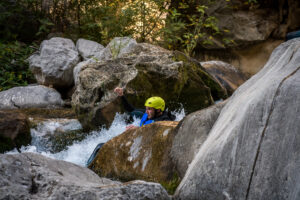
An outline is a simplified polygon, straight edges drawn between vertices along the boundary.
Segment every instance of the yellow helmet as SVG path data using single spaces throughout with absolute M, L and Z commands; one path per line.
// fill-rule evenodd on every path
M 160 97 L 150 97 L 152 98 L 148 98 L 145 103 L 146 108 L 147 107 L 151 107 L 157 109 L 161 109 L 159 110 L 164 111 L 165 107 L 165 101 Z

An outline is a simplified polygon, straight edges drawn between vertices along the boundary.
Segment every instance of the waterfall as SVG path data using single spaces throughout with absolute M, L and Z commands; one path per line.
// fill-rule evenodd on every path
M 32 141 L 30 145 L 26 146 L 22 146 L 20 150 L 22 152 L 33 152 L 38 153 L 51 158 L 56 159 L 62 160 L 70 162 L 77 164 L 81 166 L 86 166 L 87 161 L 89 157 L 92 153 L 96 146 L 100 143 L 104 143 L 113 138 L 117 136 L 126 130 L 126 126 L 129 126 L 128 119 L 129 115 L 125 114 L 121 114 L 117 113 L 112 124 L 108 129 L 104 127 L 99 128 L 99 130 L 93 131 L 87 134 L 86 138 L 80 141 L 75 142 L 61 151 L 56 153 L 51 153 L 49 150 L 50 146 L 48 138 L 44 136 L 53 134 L 54 131 L 58 129 L 63 131 L 70 130 L 77 130 L 81 129 L 80 123 L 75 119 L 48 119 L 44 121 L 38 123 L 35 127 L 31 129 Z M 185 115 L 184 109 L 183 108 L 178 111 L 172 112 L 176 117 L 176 121 L 180 121 Z M 129 123 L 138 126 L 141 119 L 136 118 L 133 118 L 133 122 Z M 15 149 L 11 151 L 5 153 L 12 154 L 19 152 Z

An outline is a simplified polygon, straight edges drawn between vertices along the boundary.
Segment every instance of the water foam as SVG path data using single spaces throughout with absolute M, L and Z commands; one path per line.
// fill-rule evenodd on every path
M 102 127 L 97 131 L 93 131 L 88 134 L 87 138 L 79 142 L 76 142 L 71 145 L 67 147 L 67 149 L 57 153 L 52 153 L 47 151 L 43 151 L 43 148 L 38 147 L 33 144 L 25 147 L 21 147 L 20 152 L 31 152 L 38 153 L 51 158 L 56 159 L 62 160 L 70 162 L 77 164 L 81 166 L 86 166 L 87 161 L 89 157 L 92 153 L 96 146 L 100 143 L 104 143 L 113 138 L 117 136 L 126 130 L 126 128 L 129 124 L 127 123 L 128 115 L 122 114 L 117 113 L 113 122 L 109 129 Z M 179 121 L 185 116 L 184 109 L 182 109 L 173 113 L 176 117 L 176 121 Z M 53 128 L 53 123 L 51 122 L 48 127 L 47 123 L 43 123 L 43 127 L 48 130 Z M 138 118 L 134 118 L 132 124 L 138 127 L 140 120 Z M 36 129 L 32 131 L 33 141 L 36 141 L 35 136 L 36 138 L 38 134 Z M 6 153 L 11 154 L 18 153 L 16 149 Z M 57 120 L 55 122 L 55 127 L 58 126 L 56 123 L 58 123 Z M 41 133 L 45 130 L 40 129 Z M 72 127 L 69 128 L 72 129 Z

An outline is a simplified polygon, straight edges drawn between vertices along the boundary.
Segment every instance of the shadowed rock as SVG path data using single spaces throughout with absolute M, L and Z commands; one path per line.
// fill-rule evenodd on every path
M 226 90 L 228 95 L 230 95 L 242 84 L 246 81 L 246 78 L 241 72 L 231 65 L 227 63 L 220 61 L 209 61 L 205 62 L 201 62 L 201 64 L 213 77 L 217 79 L 220 83 Z
M 183 178 L 189 165 L 192 161 L 199 150 L 201 146 L 205 141 L 210 131 L 218 117 L 220 113 L 226 102 L 222 102 L 217 104 L 201 110 L 195 112 L 188 115 L 182 120 L 178 126 L 178 129 L 174 132 L 175 136 L 173 142 L 170 155 L 179 174 L 181 178 Z
M 15 148 L 19 148 L 23 145 L 25 146 L 29 144 L 30 144 L 31 140 L 30 130 L 28 117 L 24 114 L 19 111 L 11 110 L 0 110 L 0 153 L 11 150 Z

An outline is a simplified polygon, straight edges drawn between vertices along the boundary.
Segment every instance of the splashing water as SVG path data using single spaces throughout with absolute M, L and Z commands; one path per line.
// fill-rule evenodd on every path
M 124 132 L 129 124 L 125 122 L 129 119 L 127 114 L 121 114 L 117 113 L 112 124 L 109 129 L 102 128 L 97 131 L 93 131 L 83 140 L 79 142 L 76 142 L 69 146 L 64 150 L 60 152 L 56 153 L 52 153 L 46 150 L 40 145 L 44 145 L 44 143 L 40 142 L 39 137 L 54 130 L 55 128 L 60 127 L 64 129 L 73 130 L 81 128 L 77 123 L 72 121 L 71 125 L 63 121 L 56 119 L 53 121 L 50 120 L 47 122 L 42 123 L 39 127 L 35 129 L 31 129 L 32 141 L 31 145 L 25 147 L 21 147 L 20 152 L 31 152 L 38 153 L 51 158 L 56 159 L 62 160 L 74 163 L 82 166 L 86 166 L 87 161 L 89 157 L 92 153 L 96 146 L 100 143 L 104 143 L 113 138 Z M 178 111 L 172 112 L 176 117 L 175 121 L 179 121 L 186 115 L 183 108 Z M 140 121 L 141 120 L 137 118 L 133 118 L 133 125 L 138 126 Z M 15 149 L 12 151 L 6 153 L 8 154 L 14 154 L 19 152 Z

